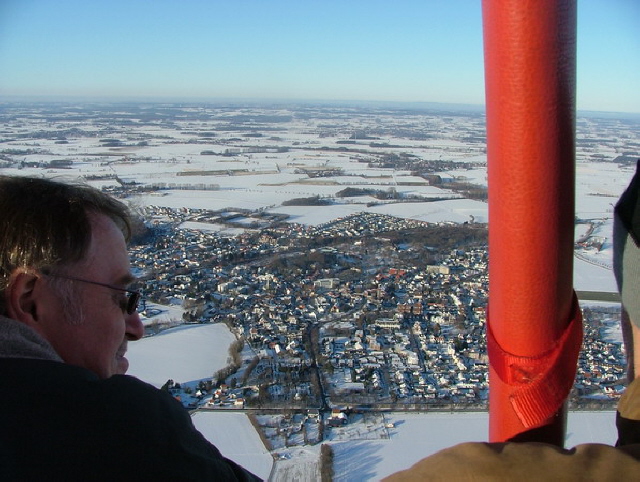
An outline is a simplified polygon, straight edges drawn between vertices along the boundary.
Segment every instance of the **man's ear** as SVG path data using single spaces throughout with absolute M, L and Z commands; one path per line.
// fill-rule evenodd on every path
M 6 312 L 9 317 L 33 327 L 37 326 L 38 320 L 37 299 L 36 284 L 41 280 L 36 274 L 30 271 L 20 269 L 15 271 L 12 275 L 8 286 L 5 291 Z

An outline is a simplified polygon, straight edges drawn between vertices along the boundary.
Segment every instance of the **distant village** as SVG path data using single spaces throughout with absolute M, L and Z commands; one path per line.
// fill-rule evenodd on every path
M 345 424 L 350 410 L 487 410 L 488 398 L 488 365 L 484 328 L 488 286 L 486 224 L 434 224 L 369 213 L 356 214 L 315 227 L 287 224 L 278 219 L 241 213 L 147 207 L 144 213 L 149 228 L 142 242 L 133 247 L 133 263 L 143 281 L 148 304 L 146 315 L 153 316 L 158 306 L 176 304 L 184 308 L 183 318 L 175 323 L 227 323 L 239 341 L 230 348 L 230 365 L 194 390 L 168 385 L 190 408 L 277 408 L 332 412 L 328 424 Z M 605 341 L 604 331 L 619 322 L 619 308 L 593 307 L 584 310 L 585 336 L 575 387 L 570 400 L 571 408 L 613 408 L 624 388 L 625 364 L 620 342 Z M 189 222 L 243 224 L 263 224 L 264 228 L 226 237 L 213 231 L 179 228 Z M 148 325 L 149 334 L 166 327 Z

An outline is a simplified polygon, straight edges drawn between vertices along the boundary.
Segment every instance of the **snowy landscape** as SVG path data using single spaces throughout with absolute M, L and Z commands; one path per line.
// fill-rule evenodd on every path
M 236 225 L 189 221 L 182 228 L 235 235 L 258 229 L 254 215 L 282 216 L 289 223 L 314 227 L 358 212 L 374 213 L 430 223 L 488 223 L 487 202 L 470 198 L 453 185 L 487 187 L 483 114 L 478 112 L 401 110 L 339 106 L 183 105 L 40 105 L 0 103 L 0 174 L 82 178 L 96 187 L 117 190 L 128 187 L 127 201 L 142 211 L 149 208 L 202 209 L 235 213 Z M 603 293 L 602 300 L 580 302 L 582 306 L 620 307 L 618 302 L 603 301 L 617 290 L 611 268 L 611 241 L 613 206 L 633 174 L 640 144 L 640 118 L 591 115 L 578 118 L 574 279 L 575 291 Z M 352 415 L 347 426 L 330 428 L 321 442 L 332 446 L 335 481 L 379 480 L 447 446 L 466 441 L 487 441 L 488 413 L 478 412 L 394 412 Z M 237 338 L 225 323 L 181 325 L 184 309 L 178 302 L 165 305 L 151 304 L 155 313 L 142 321 L 149 326 L 160 321 L 174 326 L 130 345 L 128 357 L 131 365 L 129 373 L 159 388 L 170 379 L 193 387 L 229 364 L 229 347 Z M 276 481 L 319 480 L 320 444 L 267 447 L 245 411 L 200 409 L 192 413 L 195 426 L 226 455 L 262 478 Z M 569 414 L 566 447 L 586 442 L 615 443 L 615 411 L 576 411 Z M 613 322 L 606 336 L 611 343 L 621 343 L 620 333 Z M 362 190 L 359 196 L 339 197 L 338 193 L 348 187 Z M 295 199 L 326 200 L 316 205 L 290 204 Z M 388 193 L 387 200 L 373 195 L 371 191 Z M 409 166 L 419 160 L 421 175 Z
M 467 441 L 486 441 L 488 437 L 488 414 L 484 412 L 462 413 L 407 413 L 396 412 L 384 414 L 384 421 L 376 423 L 358 421 L 332 431 L 329 440 L 334 450 L 334 481 L 378 480 L 399 470 L 405 469 L 421 459 L 444 448 Z M 159 387 L 165 382 L 167 377 L 186 382 L 192 382 L 210 377 L 212 371 L 224 366 L 229 343 L 233 338 L 224 324 L 178 327 L 131 344 L 128 357 L 131 363 L 130 373 Z M 219 411 L 198 411 L 193 418 L 195 426 L 227 456 L 262 478 L 277 481 L 318 480 L 319 445 L 277 449 L 272 453 L 266 449 L 246 415 L 242 413 Z M 614 444 L 617 436 L 614 411 L 580 412 L 569 412 L 566 447 L 592 442 Z

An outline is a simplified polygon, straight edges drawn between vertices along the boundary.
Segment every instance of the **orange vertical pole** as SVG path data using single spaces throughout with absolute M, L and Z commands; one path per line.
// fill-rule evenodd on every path
M 563 446 L 566 415 L 562 399 L 550 408 L 544 394 L 545 386 L 551 398 L 558 397 L 557 377 L 571 378 L 572 367 L 560 367 L 561 375 L 548 374 L 560 365 L 575 365 L 576 361 L 557 359 L 561 340 L 577 310 L 572 288 L 574 207 L 576 15 L 576 0 L 483 0 L 489 203 L 489 325 L 496 349 L 490 351 L 490 441 L 503 441 L 512 439 L 545 441 Z M 533 381 L 544 386 L 528 405 L 523 402 L 518 409 L 518 391 Z M 530 408 L 537 396 L 544 407 Z M 549 384 L 543 378 L 549 376 L 556 379 Z M 577 333 L 574 329 L 574 354 Z

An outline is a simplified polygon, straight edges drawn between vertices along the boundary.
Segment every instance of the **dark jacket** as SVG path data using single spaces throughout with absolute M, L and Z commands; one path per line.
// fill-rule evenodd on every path
M 88 370 L 55 361 L 23 358 L 0 358 L 0 480 L 196 480 L 200 481 L 259 480 L 225 457 L 196 430 L 187 411 L 167 393 L 130 376 L 117 375 L 105 380 L 100 379 Z

